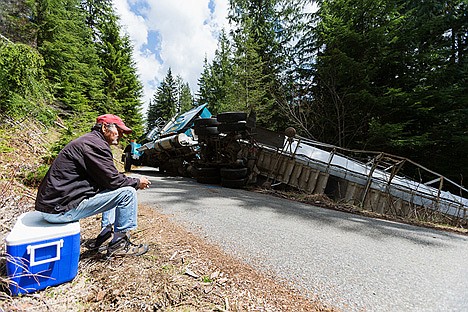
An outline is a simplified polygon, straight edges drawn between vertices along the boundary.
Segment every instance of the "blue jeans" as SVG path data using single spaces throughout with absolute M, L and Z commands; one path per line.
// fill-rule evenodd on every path
M 135 188 L 127 186 L 114 190 L 105 190 L 88 199 L 83 200 L 77 207 L 68 211 L 57 214 L 53 214 L 43 213 L 44 219 L 51 223 L 64 223 L 73 222 L 102 212 L 101 226 L 104 227 L 110 224 L 114 224 L 114 232 L 125 232 L 137 228 L 137 196 Z

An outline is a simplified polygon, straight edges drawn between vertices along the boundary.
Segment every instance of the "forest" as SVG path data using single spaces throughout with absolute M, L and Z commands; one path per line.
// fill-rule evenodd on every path
M 204 65 L 198 81 L 198 90 L 191 90 L 179 75 L 169 70 L 154 94 L 147 113 L 142 111 L 142 85 L 138 77 L 130 37 L 124 33 L 110 0 L 3 0 L 0 4 L 0 116 L 16 118 L 32 117 L 46 125 L 52 125 L 58 118 L 67 126 L 61 138 L 61 145 L 72 137 L 89 130 L 89 122 L 102 113 L 119 114 L 135 131 L 134 137 L 138 137 L 160 120 L 165 120 L 196 105 L 207 103 L 212 112 L 243 111 L 256 114 L 258 125 L 279 132 L 292 125 L 300 135 L 340 147 L 387 152 L 409 158 L 463 185 L 468 172 L 468 2 L 464 0 L 327 0 L 229 0 L 229 15 L 230 29 L 220 30 L 215 58 L 200 60 Z

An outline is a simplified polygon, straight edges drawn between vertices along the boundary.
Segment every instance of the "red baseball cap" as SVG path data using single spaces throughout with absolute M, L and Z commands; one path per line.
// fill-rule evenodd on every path
M 115 115 L 111 114 L 106 114 L 98 117 L 97 116 L 96 122 L 101 124 L 103 123 L 110 124 L 114 124 L 120 128 L 125 134 L 128 134 L 132 132 L 132 129 L 128 128 L 124 123 L 121 118 Z

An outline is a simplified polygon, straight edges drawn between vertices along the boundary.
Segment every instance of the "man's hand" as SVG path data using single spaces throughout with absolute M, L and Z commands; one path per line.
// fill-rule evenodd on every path
M 148 178 L 142 177 L 138 179 L 140 180 L 139 186 L 139 189 L 145 189 L 150 187 L 148 186 L 152 183 L 147 179 Z

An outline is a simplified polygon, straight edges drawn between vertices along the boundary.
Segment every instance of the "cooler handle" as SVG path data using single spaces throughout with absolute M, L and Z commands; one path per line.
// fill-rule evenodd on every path
M 32 246 L 33 245 L 28 245 L 27 248 L 27 253 L 30 254 L 30 264 L 31 268 L 33 266 L 42 264 L 56 261 L 60 260 L 60 248 L 62 248 L 64 242 L 62 238 L 61 240 L 53 242 L 46 243 Z M 38 261 L 35 261 L 35 253 L 36 249 L 45 248 L 45 247 L 54 246 L 52 245 L 56 245 L 57 249 L 56 250 L 56 255 L 55 257 L 42 260 Z

